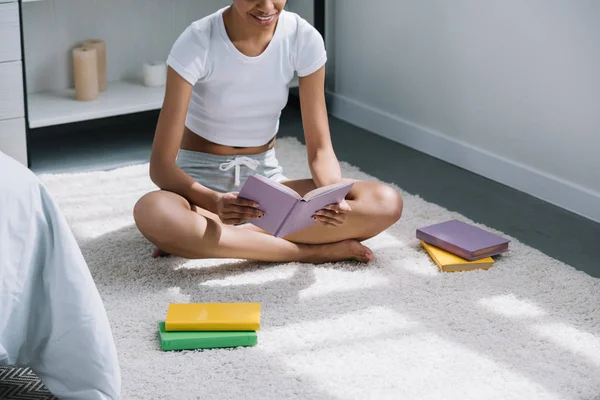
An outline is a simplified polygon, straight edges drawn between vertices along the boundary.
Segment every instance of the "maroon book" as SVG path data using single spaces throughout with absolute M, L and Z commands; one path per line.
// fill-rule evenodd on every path
M 458 220 L 451 220 L 417 229 L 416 234 L 417 238 L 429 244 L 449 252 L 470 261 L 476 260 L 506 252 L 508 249 L 509 240 L 477 227 Z

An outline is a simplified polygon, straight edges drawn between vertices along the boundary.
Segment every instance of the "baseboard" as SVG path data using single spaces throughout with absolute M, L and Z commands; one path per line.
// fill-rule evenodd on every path
M 447 136 L 442 133 L 412 123 L 394 115 L 338 94 L 327 92 L 328 109 L 331 115 L 357 126 L 465 169 L 523 192 L 597 222 L 600 222 L 600 194 L 588 189 L 514 161 Z

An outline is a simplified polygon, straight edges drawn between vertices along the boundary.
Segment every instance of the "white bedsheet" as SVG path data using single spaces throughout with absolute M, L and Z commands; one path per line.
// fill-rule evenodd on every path
M 121 375 L 115 345 L 106 312 L 87 265 L 62 213 L 47 191 L 32 172 L 0 151 L 0 365 L 13 365 L 30 367 L 42 380 L 51 392 L 60 399 L 118 399 L 121 391 Z

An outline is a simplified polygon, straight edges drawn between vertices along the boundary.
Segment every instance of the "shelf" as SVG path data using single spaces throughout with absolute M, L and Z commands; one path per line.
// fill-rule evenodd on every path
M 82 121 L 146 111 L 160 109 L 164 98 L 164 87 L 150 88 L 140 84 L 119 81 L 108 83 L 108 89 L 100 94 L 99 99 L 92 101 L 79 101 L 74 99 L 74 88 L 55 92 L 44 92 L 28 94 L 29 127 L 35 128 Z
M 55 92 L 44 92 L 29 94 L 28 99 L 29 127 L 37 128 L 115 116 L 160 109 L 164 98 L 164 87 L 150 88 L 141 84 L 119 81 L 108 83 L 108 89 L 100 94 L 97 100 L 87 102 L 75 100 L 74 95 L 74 88 Z M 289 87 L 298 87 L 298 80 L 294 79 Z

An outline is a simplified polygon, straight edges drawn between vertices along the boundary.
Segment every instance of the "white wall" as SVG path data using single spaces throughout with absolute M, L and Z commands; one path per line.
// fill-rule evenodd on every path
M 334 12 L 335 58 L 335 84 L 330 97 L 332 113 L 353 123 L 596 220 L 600 222 L 600 2 L 591 0 L 508 0 L 498 1 L 462 0 L 379 0 L 370 4 L 359 0 L 344 0 L 336 3 Z
M 107 76 L 109 81 L 120 80 L 141 80 L 143 63 L 147 61 L 166 61 L 168 53 L 176 39 L 190 23 L 231 3 L 227 0 L 44 0 L 42 1 L 23 3 L 24 38 L 27 81 L 27 89 L 29 93 L 48 90 L 56 90 L 72 87 L 72 65 L 71 50 L 82 41 L 89 38 L 99 38 L 106 41 L 107 49 Z
M 24 36 L 27 79 L 27 91 L 31 93 L 50 90 L 58 90 L 73 87 L 71 50 L 84 40 L 90 38 L 101 38 L 107 42 L 107 73 L 109 81 L 122 80 L 142 80 L 142 66 L 144 62 L 165 60 L 171 47 L 181 32 L 192 22 L 230 4 L 231 0 L 44 0 L 23 3 Z M 313 24 L 313 2 L 308 0 L 288 0 L 287 9 L 299 14 Z

